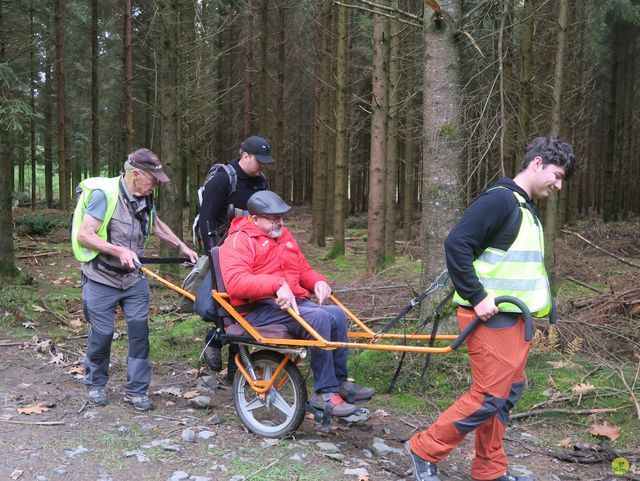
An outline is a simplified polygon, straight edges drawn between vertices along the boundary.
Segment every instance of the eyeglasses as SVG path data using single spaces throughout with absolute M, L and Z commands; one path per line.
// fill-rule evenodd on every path
M 273 214 L 268 215 L 264 214 L 266 215 L 260 215 L 258 216 L 273 222 L 281 222 L 284 220 L 284 216 L 283 215 L 279 215 Z
M 146 172 L 146 171 L 138 169 L 137 172 L 140 172 L 147 180 L 151 181 L 154 185 L 158 185 L 159 184 L 159 180 L 154 176 L 151 174 Z

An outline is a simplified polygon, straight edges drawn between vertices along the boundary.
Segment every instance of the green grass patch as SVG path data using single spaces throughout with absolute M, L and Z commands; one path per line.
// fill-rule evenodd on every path
M 335 479 L 336 473 L 325 468 L 317 468 L 312 465 L 304 465 L 299 462 L 290 460 L 293 451 L 285 450 L 286 455 L 282 455 L 283 448 L 281 444 L 287 441 L 282 441 L 275 448 L 243 448 L 231 462 L 229 466 L 229 475 L 235 476 L 239 475 L 263 481 L 277 481 L 289 479 L 295 479 L 301 481 L 327 481 Z
M 211 325 L 203 322 L 198 316 L 191 316 L 183 320 L 177 320 L 172 316 L 153 316 L 149 323 L 151 352 L 153 357 L 167 361 L 178 361 L 187 366 L 196 367 L 202 346 L 202 342 L 195 342 L 196 337 L 203 339 Z

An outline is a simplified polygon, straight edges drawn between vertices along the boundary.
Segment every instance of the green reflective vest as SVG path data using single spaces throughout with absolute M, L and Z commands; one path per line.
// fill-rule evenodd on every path
M 521 299 L 535 317 L 543 317 L 549 314 L 551 307 L 551 298 L 549 282 L 544 263 L 544 245 L 543 230 L 539 221 L 526 206 L 526 201 L 519 193 L 512 191 L 518 203 L 519 208 L 522 214 L 522 222 L 517 237 L 507 251 L 489 247 L 474 261 L 475 272 L 486 291 L 495 297 L 508 295 Z M 521 312 L 514 304 L 503 303 L 498 306 L 501 312 Z M 453 300 L 460 305 L 467 306 L 472 305 L 456 292 Z
M 97 233 L 100 238 L 107 240 L 108 236 L 108 225 L 117 207 L 120 190 L 120 176 L 112 178 L 97 177 L 85 179 L 79 184 L 78 189 L 79 194 L 76 207 L 74 211 L 72 223 L 71 236 L 72 249 L 76 259 L 81 262 L 88 262 L 95 258 L 100 252 L 90 249 L 80 244 L 78 240 L 78 235 L 91 194 L 95 190 L 100 190 L 105 194 L 107 205 L 106 212 L 102 223 Z M 145 247 L 150 238 L 153 226 L 153 209 L 150 215 L 148 232 L 145 241 Z

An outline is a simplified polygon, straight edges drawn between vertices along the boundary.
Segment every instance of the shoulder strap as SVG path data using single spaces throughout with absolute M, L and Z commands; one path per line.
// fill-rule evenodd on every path
M 223 164 L 222 166 L 226 172 L 228 174 L 230 183 L 229 187 L 228 196 L 234 193 L 235 193 L 237 185 L 237 173 L 235 169 L 232 165 L 228 164 Z

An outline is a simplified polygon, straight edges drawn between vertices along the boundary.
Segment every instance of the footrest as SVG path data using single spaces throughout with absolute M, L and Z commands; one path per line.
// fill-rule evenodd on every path
M 308 401 L 305 405 L 306 411 L 314 415 L 314 421 L 322 423 L 322 431 L 329 431 L 331 422 L 331 416 L 325 411 L 312 406 Z
M 354 423 L 368 420 L 370 412 L 367 408 L 359 408 L 352 414 L 348 416 L 332 416 L 325 411 L 312 406 L 308 401 L 305 405 L 306 412 L 312 413 L 316 422 L 322 423 L 322 431 L 329 431 L 332 417 L 347 423 Z

